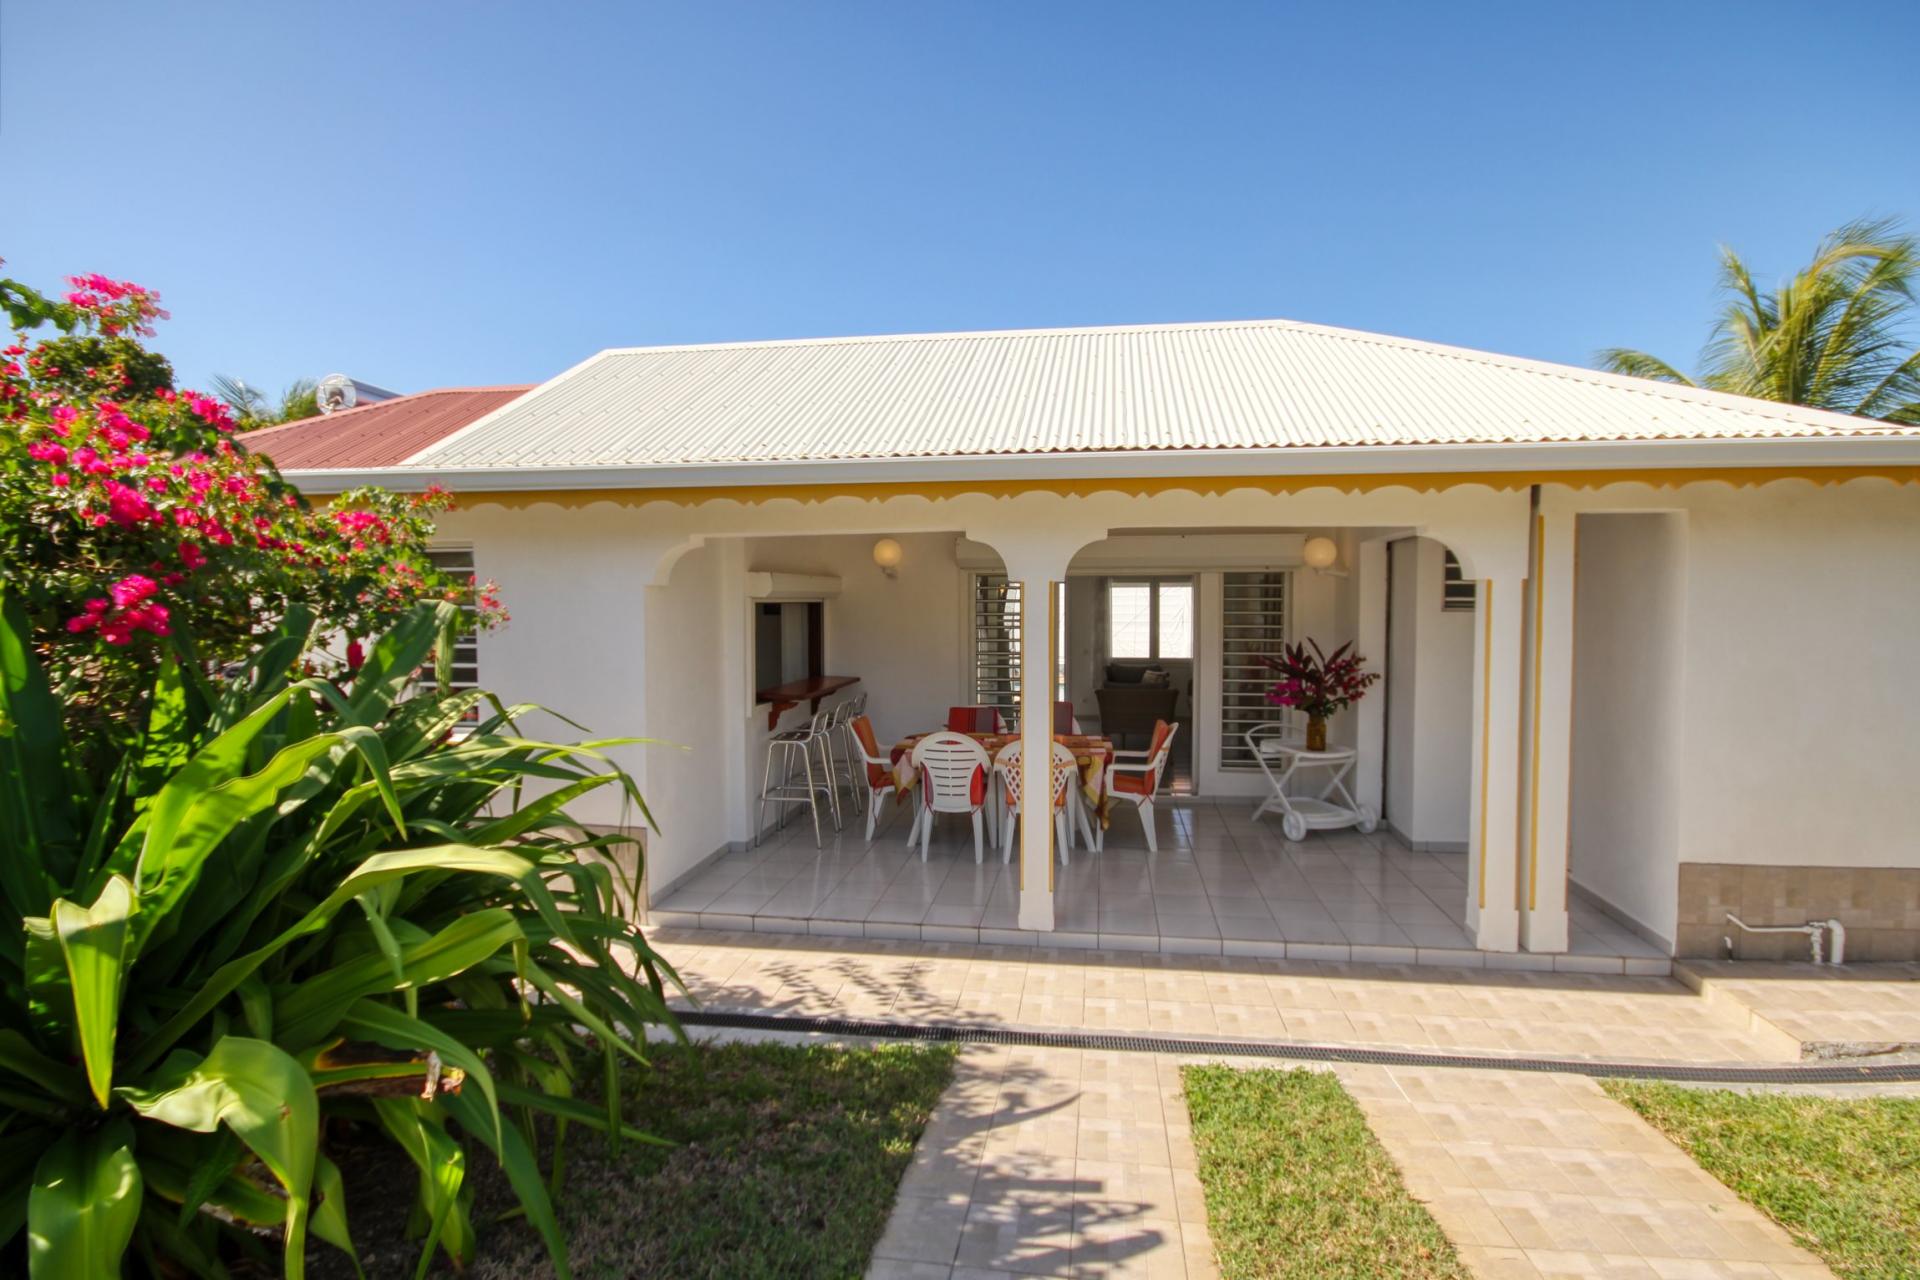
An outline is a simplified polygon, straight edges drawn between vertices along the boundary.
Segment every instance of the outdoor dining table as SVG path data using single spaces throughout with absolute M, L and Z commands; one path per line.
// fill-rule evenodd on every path
M 1056 735 L 1052 739 L 1073 753 L 1079 770 L 1081 794 L 1089 811 L 1096 815 L 1103 831 L 1108 823 L 1109 796 L 1106 791 L 1108 768 L 1114 758 L 1114 747 L 1111 739 L 1090 735 Z M 915 783 L 912 749 L 926 737 L 932 736 L 930 732 L 908 736 L 894 744 L 889 753 L 897 792 L 903 798 Z M 991 762 L 1002 748 L 1021 739 L 1016 733 L 968 733 L 964 735 L 981 744 Z

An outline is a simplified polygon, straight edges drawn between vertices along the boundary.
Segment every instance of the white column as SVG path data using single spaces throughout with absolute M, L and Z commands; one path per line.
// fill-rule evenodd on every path
M 1374 671 L 1384 672 L 1387 654 L 1388 546 L 1386 539 L 1372 539 L 1360 542 L 1355 556 L 1354 583 L 1358 598 L 1356 648 Z M 1355 799 L 1378 815 L 1384 814 L 1384 771 L 1387 695 L 1379 685 L 1356 705 L 1356 740 Z
M 1526 784 L 1523 879 L 1521 886 L 1521 940 L 1530 952 L 1563 952 L 1568 946 L 1569 813 L 1573 695 L 1575 551 L 1575 515 L 1569 510 L 1557 510 L 1546 494 L 1535 517 L 1529 595 Z
M 1021 687 L 1022 795 L 1045 798 L 1050 792 L 1055 621 L 1054 583 L 1064 582 L 1072 556 L 1086 543 L 1103 536 L 1103 532 L 1081 533 L 1049 529 L 1025 531 L 969 531 L 969 536 L 996 546 L 1005 562 L 1008 580 L 1021 582 L 1022 618 L 1021 647 Z M 1023 931 L 1050 932 L 1054 929 L 1053 826 L 1045 806 L 1035 810 L 1035 820 L 1021 822 L 1018 861 L 1015 868 L 1019 893 L 1018 925 Z
M 1517 574 L 1479 579 L 1474 652 L 1474 689 L 1467 923 L 1479 949 L 1495 951 L 1515 951 L 1519 945 L 1518 855 L 1520 780 L 1521 675 L 1525 578 Z

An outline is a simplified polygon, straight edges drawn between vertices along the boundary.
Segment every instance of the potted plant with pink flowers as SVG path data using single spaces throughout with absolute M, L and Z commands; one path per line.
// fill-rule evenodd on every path
M 1326 722 L 1332 715 L 1360 700 L 1370 686 L 1380 679 L 1380 672 L 1364 670 L 1365 659 L 1353 650 L 1351 642 L 1339 646 L 1331 655 L 1324 652 L 1315 640 L 1283 646 L 1280 656 L 1262 656 L 1260 662 L 1279 676 L 1267 695 L 1268 703 L 1305 712 L 1308 718 L 1306 749 L 1319 752 L 1326 749 Z

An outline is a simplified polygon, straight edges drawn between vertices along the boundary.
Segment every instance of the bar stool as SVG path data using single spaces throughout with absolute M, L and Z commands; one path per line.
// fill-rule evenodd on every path
M 850 727 L 857 710 L 857 699 L 849 698 L 831 709 L 825 746 L 829 758 L 828 775 L 837 789 L 844 784 L 848 791 L 850 809 L 857 814 L 863 812 L 863 800 L 865 793 L 865 766 L 861 763 L 862 753 Z
M 838 793 L 833 779 L 828 727 L 833 711 L 816 712 L 805 728 L 778 733 L 769 739 L 754 843 L 758 844 L 764 835 L 766 806 L 770 802 L 783 805 L 805 804 L 813 818 L 817 847 L 824 846 L 820 823 L 820 798 L 824 793 L 836 833 L 841 827 Z M 780 782 L 775 783 L 777 759 Z M 798 780 L 804 773 L 804 782 Z

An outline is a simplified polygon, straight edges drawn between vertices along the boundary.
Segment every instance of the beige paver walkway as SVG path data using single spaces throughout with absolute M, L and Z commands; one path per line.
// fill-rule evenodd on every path
M 663 929 L 653 935 L 706 1009 L 1303 1041 L 1438 1050 L 1682 1062 L 1782 1061 L 1798 1057 L 1797 1042 L 1773 1029 L 1730 1018 L 1675 979 L 1124 953 Z M 1203 1277 L 1215 1274 L 1174 1055 L 971 1045 L 916 1154 L 870 1276 L 964 1280 L 1017 1275 Z M 1337 1068 L 1403 1172 L 1479 1276 L 1502 1280 L 1581 1276 L 1813 1280 L 1829 1271 L 1586 1077 L 1492 1070 L 1343 1065 Z M 1819 1006 L 1777 987 L 1808 1019 L 1795 1028 L 1824 1039 Z
M 1179 1066 L 1195 1057 L 972 1045 L 920 1144 L 868 1274 L 870 1280 L 968 1280 L 1020 1276 L 1200 1278 L 1217 1276 L 1179 1079 Z M 1603 1277 L 1624 1280 L 1827 1280 L 1831 1272 L 1634 1114 L 1583 1077 L 1502 1071 L 1343 1065 L 1335 1069 L 1406 1178 L 1476 1275 L 1491 1280 Z
M 1809 964 L 1688 960 L 1680 962 L 1676 977 L 1700 994 L 1703 1003 L 1721 1020 L 1748 1033 L 1785 1056 L 1823 1057 L 1920 1049 L 1920 962 L 1817 966 Z
M 842 1016 L 916 1022 L 941 1020 L 1004 1026 L 1299 1041 L 1497 1054 L 1540 1054 L 1670 1061 L 1753 1061 L 1780 1057 L 1777 1043 L 1712 1016 L 1699 996 L 1672 978 L 1087 951 L 679 929 L 653 931 L 654 942 L 673 960 L 702 1006 L 711 1010 Z
M 1477 1275 L 1494 1280 L 1603 1276 L 1615 1280 L 1706 1280 L 1711 1277 L 1812 1280 L 1832 1274 L 1820 1261 L 1791 1242 L 1785 1231 L 1742 1201 L 1629 1109 L 1606 1097 L 1595 1082 L 1583 1077 L 1453 1069 L 1342 1066 L 1338 1072 L 1408 1181 Z
M 964 1050 L 957 1074 L 920 1143 L 868 1275 L 886 1280 L 975 1280 L 1016 1275 L 1199 1279 L 1216 1275 L 1184 1105 L 1178 1097 L 1178 1063 L 1168 1056 L 974 1045 Z

